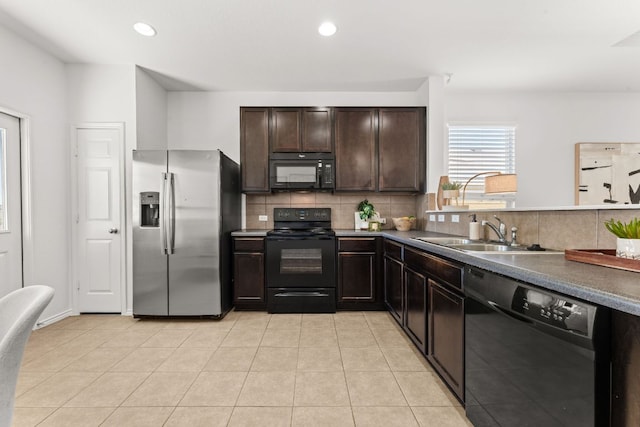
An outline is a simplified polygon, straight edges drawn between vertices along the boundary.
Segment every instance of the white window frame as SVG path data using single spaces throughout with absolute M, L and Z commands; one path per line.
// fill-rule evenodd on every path
M 463 122 L 448 122 L 447 127 L 447 172 L 450 181 L 456 181 L 463 185 L 474 175 L 482 172 L 497 171 L 510 174 L 516 173 L 516 130 L 517 126 L 513 123 L 485 123 Z M 503 208 L 514 207 L 516 197 L 515 193 L 488 195 L 484 193 L 484 177 L 476 178 L 468 184 L 466 191 L 465 204 L 469 204 L 471 208 Z M 464 151 L 474 139 L 483 137 L 490 138 L 492 132 L 497 134 L 493 141 L 487 140 L 487 144 L 478 144 L 479 149 L 486 150 L 484 154 L 473 155 Z M 461 150 L 459 155 L 452 154 L 452 149 Z M 467 135 L 462 134 L 467 131 Z

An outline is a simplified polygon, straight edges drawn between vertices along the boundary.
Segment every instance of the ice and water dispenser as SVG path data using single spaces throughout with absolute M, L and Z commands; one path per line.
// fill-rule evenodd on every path
M 160 202 L 159 192 L 140 192 L 140 205 L 141 219 L 140 223 L 141 227 L 159 227 L 159 217 L 160 211 L 159 200 Z

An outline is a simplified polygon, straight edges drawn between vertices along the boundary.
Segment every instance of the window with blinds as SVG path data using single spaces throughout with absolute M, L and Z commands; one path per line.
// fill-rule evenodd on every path
M 515 126 L 489 125 L 448 125 L 448 172 L 449 180 L 463 184 L 476 174 L 483 172 L 497 171 L 503 173 L 515 173 Z M 468 184 L 466 193 L 467 199 L 484 199 L 484 177 L 478 177 Z M 515 196 L 511 195 L 504 197 L 499 197 L 502 201 L 495 207 L 504 207 L 514 200 Z

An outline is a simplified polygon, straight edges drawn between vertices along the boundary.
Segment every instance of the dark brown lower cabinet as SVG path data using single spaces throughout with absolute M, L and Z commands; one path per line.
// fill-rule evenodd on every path
M 429 341 L 427 358 L 461 400 L 464 394 L 464 299 L 462 295 L 429 278 L 428 282 L 429 320 Z
M 427 337 L 427 278 L 420 266 L 410 261 L 415 257 L 419 256 L 419 252 L 409 247 L 390 241 L 385 241 L 385 301 L 390 314 L 395 318 L 408 336 L 424 355 L 426 349 Z
M 413 270 L 409 266 L 405 266 L 404 271 L 405 303 L 405 329 L 409 337 L 424 354 L 426 350 L 427 326 L 427 278 L 425 275 Z
M 256 238 L 239 238 L 237 237 L 233 239 L 234 250 L 233 257 L 234 278 L 233 276 L 233 298 L 235 309 L 240 310 L 244 309 L 251 310 L 262 310 L 266 309 L 266 298 L 264 268 L 264 238 L 260 237 Z
M 338 238 L 338 261 L 337 308 L 343 310 L 378 310 L 383 309 L 380 274 L 379 250 L 380 238 L 373 237 L 356 238 Z
M 385 303 L 390 313 L 400 325 L 403 325 L 404 315 L 404 267 L 402 259 L 403 246 L 394 242 L 386 240 L 384 244 L 385 249 L 384 264 L 384 297 Z
M 388 310 L 450 388 L 462 403 L 464 395 L 464 299 L 462 291 L 463 265 L 416 248 L 386 240 L 384 244 L 385 250 L 385 299 Z

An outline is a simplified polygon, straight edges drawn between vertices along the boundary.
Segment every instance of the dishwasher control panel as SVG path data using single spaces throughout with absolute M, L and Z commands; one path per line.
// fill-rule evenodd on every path
M 589 308 L 587 304 L 569 301 L 561 296 L 543 292 L 523 286 L 518 286 L 514 293 L 512 301 L 511 309 L 527 318 L 565 330 L 570 331 L 585 336 L 589 336 Z

